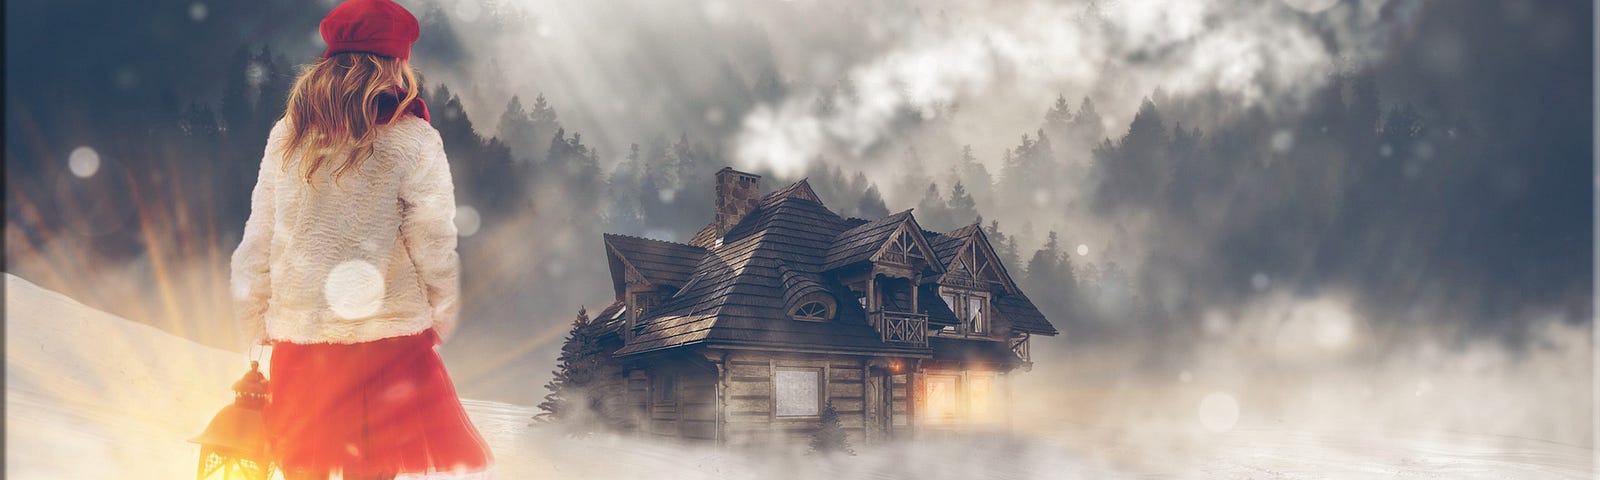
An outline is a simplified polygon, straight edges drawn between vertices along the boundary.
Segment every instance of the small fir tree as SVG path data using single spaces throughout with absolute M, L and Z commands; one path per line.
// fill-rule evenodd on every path
M 599 387 L 602 379 L 600 373 L 605 354 L 585 309 L 580 308 L 569 333 L 565 338 L 553 377 L 545 386 L 549 392 L 537 407 L 542 411 L 534 417 L 536 423 L 583 421 L 604 418 L 602 411 L 604 396 Z
M 820 416 L 818 429 L 814 431 L 810 444 L 811 453 L 833 454 L 841 452 L 851 455 L 855 454 L 850 447 L 837 411 L 830 401 L 825 404 Z

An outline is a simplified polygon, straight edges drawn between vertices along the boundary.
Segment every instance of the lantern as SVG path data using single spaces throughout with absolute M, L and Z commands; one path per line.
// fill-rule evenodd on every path
M 231 386 L 235 393 L 235 401 L 218 412 L 204 431 L 188 441 L 201 445 L 197 476 L 197 480 L 212 479 L 228 479 L 265 480 L 272 477 L 274 468 L 267 454 L 267 439 L 262 411 L 267 399 L 267 379 L 259 370 L 259 361 L 250 361 L 251 370 Z

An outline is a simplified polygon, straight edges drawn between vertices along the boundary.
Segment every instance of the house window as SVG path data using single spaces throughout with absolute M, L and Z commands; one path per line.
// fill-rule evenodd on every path
M 957 315 L 958 321 L 961 317 L 960 312 L 961 310 L 958 306 L 956 294 L 949 293 L 941 294 L 941 297 L 948 308 Z M 949 325 L 942 328 L 941 331 L 945 332 L 954 333 L 958 332 L 959 325 Z
M 926 399 L 924 403 L 926 418 L 933 423 L 941 423 L 955 420 L 959 409 L 958 399 L 960 398 L 957 391 L 959 378 L 952 375 L 928 375 L 925 381 Z
M 973 373 L 968 376 L 967 381 L 968 414 L 971 419 L 978 421 L 990 420 L 994 410 L 992 403 L 994 396 L 992 390 L 994 378 L 990 375 Z
M 987 320 L 984 307 L 984 298 L 977 296 L 967 296 L 967 312 L 966 317 L 970 327 L 970 333 L 979 334 L 985 334 L 987 331 Z
M 775 373 L 775 417 L 793 417 L 816 416 L 820 415 L 821 395 L 822 390 L 820 369 L 778 369 Z
M 813 292 L 796 301 L 796 305 L 789 312 L 790 317 L 797 320 L 816 321 L 827 321 L 833 319 L 837 308 L 836 300 L 832 296 L 825 293 L 819 293 Z
M 821 298 L 811 300 L 802 302 L 799 306 L 794 308 L 790 313 L 791 317 L 798 320 L 817 321 L 827 321 L 833 319 L 833 303 Z
M 655 403 L 660 404 L 665 404 L 675 402 L 676 379 L 674 374 L 659 374 L 654 377 L 652 389 L 654 391 Z
M 987 335 L 989 328 L 989 319 L 987 313 L 987 296 L 983 293 L 960 290 L 940 289 L 941 297 L 957 318 L 960 326 L 947 326 L 942 329 L 940 333 L 961 333 L 979 335 Z

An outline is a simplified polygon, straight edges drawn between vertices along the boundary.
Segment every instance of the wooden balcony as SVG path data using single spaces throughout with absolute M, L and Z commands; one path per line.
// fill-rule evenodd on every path
M 881 333 L 881 340 L 885 343 L 923 347 L 928 346 L 928 320 L 925 314 L 903 312 L 882 311 L 871 314 L 873 326 Z
M 1019 337 L 1012 338 L 1010 342 L 1012 351 L 1018 358 L 1027 363 L 1031 363 L 1030 338 L 1028 334 L 1024 333 Z

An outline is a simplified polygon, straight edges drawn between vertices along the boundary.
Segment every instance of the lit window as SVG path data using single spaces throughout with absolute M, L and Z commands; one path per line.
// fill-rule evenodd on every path
M 993 377 L 974 373 L 968 377 L 967 387 L 968 393 L 968 412 L 971 419 L 979 421 L 988 420 L 993 410 L 991 406 Z
M 925 380 L 926 400 L 924 405 L 926 418 L 932 422 L 937 423 L 956 419 L 958 405 L 958 378 L 950 375 L 928 375 Z
M 781 369 L 776 372 L 775 384 L 776 390 L 775 415 L 779 417 L 808 416 L 817 416 L 820 412 L 820 371 L 813 369 Z

